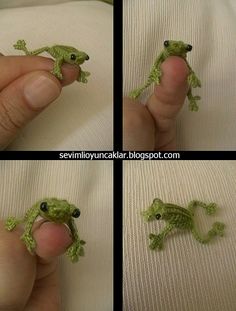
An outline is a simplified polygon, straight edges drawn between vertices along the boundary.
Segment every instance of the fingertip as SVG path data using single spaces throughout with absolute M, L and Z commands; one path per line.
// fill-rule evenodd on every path
M 155 111 L 156 111 L 157 107 L 161 115 L 163 110 L 165 116 L 171 117 L 182 107 L 185 98 L 189 87 L 187 81 L 189 70 L 185 60 L 180 57 L 175 56 L 171 56 L 166 59 L 161 66 L 162 73 L 160 85 L 156 85 L 153 93 L 148 100 L 147 103 L 148 108 Z M 168 115 L 169 110 L 171 112 L 169 116 Z
M 62 70 L 63 80 L 61 81 L 61 85 L 64 86 L 65 86 L 72 84 L 75 80 L 76 81 L 80 73 L 80 68 L 76 66 L 65 63 L 64 65 L 63 63 Z
M 43 222 L 34 232 L 34 237 L 37 243 L 36 254 L 40 257 L 44 259 L 48 259 L 56 257 L 63 254 L 72 242 L 69 230 L 64 224 L 57 224 L 49 222 Z
M 173 81 L 179 84 L 181 84 L 186 81 L 189 71 L 186 61 L 182 58 L 177 56 L 170 56 L 164 61 L 161 67 L 164 74 L 168 77 L 170 81 Z

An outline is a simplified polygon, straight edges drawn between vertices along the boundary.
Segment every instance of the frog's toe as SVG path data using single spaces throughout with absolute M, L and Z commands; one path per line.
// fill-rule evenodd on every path
M 194 101 L 196 100 L 191 100 L 189 103 L 189 110 L 195 112 L 196 112 L 200 109 L 199 108 L 196 102 Z
M 206 208 L 206 214 L 211 215 L 215 213 L 217 208 L 217 204 L 215 203 L 211 203 L 207 205 Z
M 23 40 L 18 40 L 16 44 L 13 45 L 15 49 L 21 50 L 25 48 L 26 46 L 26 42 Z
M 6 230 L 11 231 L 16 227 L 17 223 L 17 219 L 14 217 L 11 217 L 7 218 L 7 219 L 5 223 L 5 226 Z
M 77 79 L 78 82 L 87 83 L 88 81 L 87 77 L 91 74 L 89 72 L 85 72 L 81 71 Z

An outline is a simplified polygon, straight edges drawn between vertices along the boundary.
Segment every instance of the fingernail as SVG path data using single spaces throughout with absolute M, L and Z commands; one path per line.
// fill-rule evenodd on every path
M 24 88 L 24 94 L 27 101 L 29 105 L 35 108 L 42 108 L 46 106 L 56 99 L 60 94 L 60 89 L 56 83 L 54 81 L 47 77 L 43 75 L 39 76 L 38 75 L 34 75 L 26 81 L 26 84 Z

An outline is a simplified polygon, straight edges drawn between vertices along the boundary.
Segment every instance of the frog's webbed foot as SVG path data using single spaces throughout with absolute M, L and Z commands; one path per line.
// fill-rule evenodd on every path
M 28 51 L 26 47 L 26 43 L 25 40 L 18 40 L 16 44 L 13 45 L 13 46 L 15 49 L 24 51 L 27 55 L 28 53 Z
M 90 72 L 84 71 L 81 70 L 77 79 L 78 82 L 87 83 L 88 81 L 87 77 L 90 76 Z
M 80 256 L 84 256 L 84 249 L 83 245 L 87 243 L 86 242 L 82 240 L 78 240 L 78 241 L 73 242 L 73 244 L 68 248 L 66 253 L 67 255 L 71 260 L 74 263 L 78 261 Z
M 193 227 L 192 232 L 196 240 L 201 243 L 205 244 L 212 240 L 212 238 L 216 237 L 217 236 L 221 236 L 221 238 L 224 234 L 225 226 L 226 225 L 220 222 L 215 222 L 212 227 L 208 232 L 206 236 L 204 237 L 200 236 L 200 235 L 196 229 L 194 228 Z
M 5 229 L 9 231 L 12 231 L 20 222 L 21 224 L 21 220 L 19 220 L 14 217 L 11 217 L 7 218 L 7 219 L 5 223 Z
M 209 236 L 212 237 L 217 236 L 217 235 L 222 237 L 224 235 L 225 225 L 224 223 L 219 222 L 215 222 L 212 227 L 212 228 L 208 233 Z
M 158 248 L 156 249 L 161 250 L 163 247 L 163 235 L 159 234 L 157 235 L 153 234 L 149 234 L 149 238 L 151 241 L 150 246 L 149 244 L 150 249 L 154 250 L 154 249 Z
M 25 233 L 21 236 L 21 239 L 25 244 L 28 250 L 31 254 L 33 254 L 36 247 L 36 242 L 31 234 Z
M 211 215 L 215 213 L 217 208 L 217 204 L 215 203 L 211 203 L 207 205 L 206 204 L 205 211 L 206 209 L 206 214 Z
M 201 82 L 198 78 L 194 72 L 190 72 L 190 74 L 188 76 L 188 82 L 189 86 L 194 88 L 198 87 L 201 87 Z
M 207 215 L 211 215 L 215 213 L 217 209 L 217 205 L 216 203 L 212 203 L 206 204 L 204 202 L 196 200 L 194 200 L 190 202 L 188 206 L 189 211 L 193 213 L 194 215 L 194 209 L 197 207 L 202 207 L 205 211 Z

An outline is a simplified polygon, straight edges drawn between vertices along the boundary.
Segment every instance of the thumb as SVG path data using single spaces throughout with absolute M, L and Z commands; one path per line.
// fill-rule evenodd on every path
M 25 245 L 20 239 L 23 231 L 21 227 L 17 227 L 14 231 L 10 232 L 5 229 L 3 221 L 0 221 L 0 310 L 29 310 L 46 310 L 45 308 L 39 308 L 39 306 L 47 306 L 47 310 L 56 310 L 60 309 L 56 307 L 59 303 L 59 284 L 57 280 L 57 262 L 56 257 L 64 253 L 71 243 L 70 233 L 65 225 L 40 221 L 35 224 L 33 235 L 37 245 L 36 252 L 37 256 L 32 256 L 28 251 Z M 26 303 L 28 308 L 25 309 Z
M 14 138 L 19 131 L 23 127 L 46 107 L 57 98 L 60 94 L 62 86 L 58 80 L 51 74 L 45 71 L 34 71 L 23 76 L 17 79 L 2 90 L 0 94 L 0 150 L 4 149 Z
M 184 103 L 185 98 L 189 87 L 187 82 L 187 78 L 189 71 L 186 62 L 182 58 L 175 56 L 171 56 L 164 61 L 161 67 L 162 71 L 162 76 L 160 85 L 155 86 L 154 93 L 150 97 L 147 102 L 147 108 L 150 112 L 156 124 L 157 129 L 156 146 L 157 150 L 170 150 L 174 149 L 175 143 L 175 120 Z

